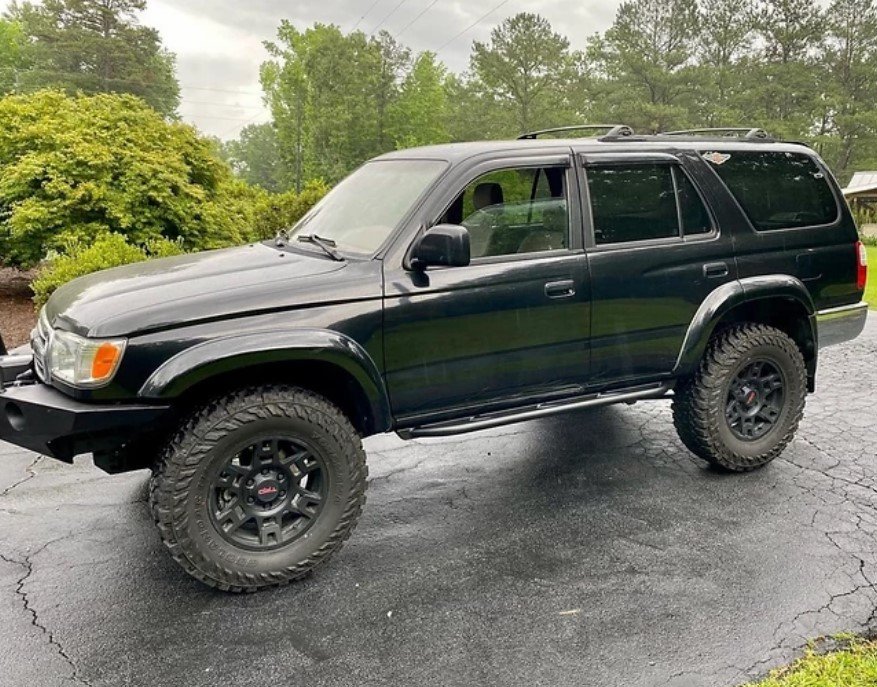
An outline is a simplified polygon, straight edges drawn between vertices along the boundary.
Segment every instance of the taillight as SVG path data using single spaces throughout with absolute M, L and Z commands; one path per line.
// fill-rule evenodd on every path
M 867 282 L 867 251 L 865 245 L 860 241 L 856 243 L 857 261 L 857 290 L 864 290 Z

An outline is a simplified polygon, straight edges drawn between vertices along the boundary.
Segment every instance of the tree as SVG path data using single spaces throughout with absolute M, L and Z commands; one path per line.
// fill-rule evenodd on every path
M 228 166 L 213 155 L 210 143 L 198 137 L 192 126 L 169 122 L 134 96 L 109 94 L 70 97 L 52 90 L 33 94 L 8 96 L 0 100 L 0 257 L 9 265 L 30 266 L 43 259 L 49 250 L 60 249 L 74 241 L 89 246 L 98 236 L 116 232 L 139 246 L 161 237 L 179 241 L 183 249 L 200 249 L 242 243 L 252 237 L 253 191 L 234 179 Z
M 272 123 L 249 125 L 242 130 L 238 139 L 222 144 L 220 153 L 239 177 L 248 183 L 273 192 L 281 192 L 289 189 L 292 179 L 292 175 L 282 155 L 277 133 Z
M 489 43 L 474 42 L 470 65 L 473 76 L 486 90 L 511 107 L 514 124 L 519 131 L 527 131 L 545 123 L 557 123 L 558 109 L 565 109 L 562 96 L 564 85 L 572 80 L 569 41 L 563 36 L 554 32 L 549 22 L 537 14 L 521 13 L 504 21 L 491 32 Z
M 175 57 L 163 48 L 157 30 L 137 24 L 137 14 L 146 8 L 146 0 L 45 0 L 40 4 L 13 2 L 6 16 L 20 23 L 28 40 L 23 53 L 29 66 L 18 74 L 18 90 L 29 91 L 49 87 L 62 89 L 70 93 L 130 93 L 142 98 L 159 112 L 166 115 L 174 114 L 179 104 L 179 86 L 175 76 Z
M 825 115 L 822 84 L 830 77 L 819 57 L 823 48 L 825 25 L 822 13 L 818 5 L 810 0 L 762 0 L 755 17 L 760 48 L 759 55 L 749 63 L 747 88 L 739 98 L 741 109 L 776 135 L 784 137 L 811 136 Z
M 377 139 L 377 147 L 381 152 L 392 149 L 392 140 L 388 139 L 387 133 L 389 113 L 395 100 L 399 94 L 399 83 L 404 77 L 411 64 L 411 54 L 409 49 L 402 46 L 386 31 L 382 31 L 372 42 L 376 49 L 377 65 L 374 75 L 374 96 L 376 109 Z
M 273 59 L 262 66 L 261 79 L 273 114 L 284 155 L 289 157 L 297 191 L 301 189 L 305 180 L 319 177 L 331 182 L 339 181 L 354 166 L 382 151 L 378 135 L 378 112 L 375 105 L 376 79 L 382 61 L 380 43 L 368 40 L 362 31 L 344 35 L 337 26 L 317 24 L 302 32 L 285 20 L 279 28 L 277 41 L 265 44 Z
M 401 92 L 391 109 L 390 117 L 393 142 L 397 148 L 402 148 L 446 142 L 450 139 L 446 126 L 447 116 L 447 92 L 445 87 L 446 69 L 443 64 L 437 62 L 435 54 L 430 52 L 423 52 L 416 59 L 412 70 L 405 79 L 402 85 Z
M 589 52 L 593 65 L 600 77 L 594 99 L 603 104 L 602 108 L 611 120 L 623 121 L 645 131 L 660 131 L 688 123 L 694 77 L 693 66 L 696 53 L 694 40 L 698 23 L 697 0 L 630 0 L 620 5 L 613 24 L 604 36 L 592 40 Z
M 877 108 L 877 81 L 874 77 L 877 72 L 877 4 L 872 0 L 835 0 L 828 9 L 826 15 L 826 46 L 822 59 L 830 76 L 828 93 L 825 98 L 827 105 L 820 129 L 819 144 L 837 174 L 845 178 L 857 155 L 864 159 L 877 157 Z
M 8 93 L 15 89 L 17 73 L 26 66 L 23 54 L 26 47 L 26 38 L 20 22 L 0 18 L 0 93 Z

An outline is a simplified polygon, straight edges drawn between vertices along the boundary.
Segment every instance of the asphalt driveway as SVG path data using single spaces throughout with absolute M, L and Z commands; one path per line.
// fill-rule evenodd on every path
M 818 393 L 810 398 L 798 438 L 782 458 L 761 472 L 740 476 L 717 474 L 692 461 L 674 434 L 666 402 L 650 402 L 561 417 L 447 440 L 404 441 L 380 436 L 367 441 L 372 476 L 368 504 L 355 536 L 327 567 L 292 587 L 248 596 L 230 596 L 203 588 L 179 571 L 160 546 L 145 504 L 146 472 L 109 477 L 83 459 L 71 468 L 0 443 L 0 685 L 303 685 L 565 685 L 640 686 L 735 685 L 793 657 L 808 637 L 838 632 L 877 630 L 877 441 L 877 318 L 872 317 L 862 339 L 823 353 Z

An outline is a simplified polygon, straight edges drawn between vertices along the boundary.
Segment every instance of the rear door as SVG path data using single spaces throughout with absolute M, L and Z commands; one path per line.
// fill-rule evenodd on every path
M 584 155 L 582 192 L 585 200 L 586 238 L 592 284 L 591 382 L 598 385 L 614 385 L 656 379 L 669 375 L 675 365 L 689 325 L 702 302 L 712 290 L 738 277 L 731 237 L 719 231 L 715 212 L 699 182 L 706 171 L 684 154 L 646 153 Z

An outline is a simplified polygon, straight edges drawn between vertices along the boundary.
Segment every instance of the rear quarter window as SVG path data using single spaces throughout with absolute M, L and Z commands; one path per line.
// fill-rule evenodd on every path
M 839 217 L 839 207 L 825 174 L 812 158 L 806 154 L 770 151 L 702 151 L 702 156 L 715 171 L 741 206 L 756 230 L 761 231 L 807 227 L 834 223 Z

